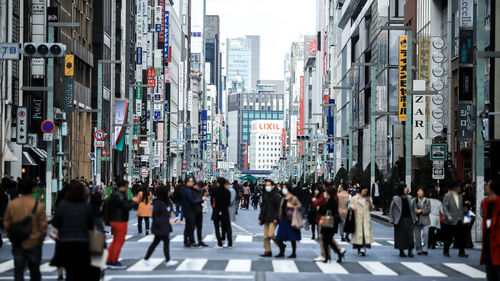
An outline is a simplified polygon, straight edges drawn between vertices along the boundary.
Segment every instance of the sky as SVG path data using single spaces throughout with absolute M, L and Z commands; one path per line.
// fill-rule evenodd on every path
M 206 10 L 207 15 L 219 15 L 220 21 L 221 43 L 225 44 L 226 38 L 243 37 L 246 35 L 260 35 L 261 39 L 260 54 L 261 58 L 260 65 L 260 80 L 266 80 L 271 79 L 284 80 L 284 61 L 286 53 L 290 51 L 292 42 L 300 41 L 301 35 L 315 34 L 316 24 L 316 0 L 206 0 L 207 5 Z

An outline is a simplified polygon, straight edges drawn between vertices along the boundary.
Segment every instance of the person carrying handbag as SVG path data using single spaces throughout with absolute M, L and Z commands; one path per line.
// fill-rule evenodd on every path
M 331 259 L 329 247 L 331 247 L 338 256 L 337 262 L 341 263 L 346 251 L 345 249 L 340 248 L 335 239 L 333 238 L 338 229 L 338 225 L 340 221 L 340 218 L 338 210 L 338 204 L 336 200 L 335 201 L 336 189 L 334 188 L 328 188 L 325 192 L 326 204 L 320 209 L 320 213 L 325 215 L 321 217 L 320 221 L 321 229 L 323 237 L 323 244 L 325 255 L 324 263 L 328 263 Z
M 289 186 L 285 185 L 281 191 L 283 196 L 281 201 L 279 215 L 279 222 L 277 234 L 276 239 L 279 243 L 280 251 L 276 257 L 284 257 L 284 253 L 286 247 L 283 241 L 291 241 L 292 249 L 292 254 L 287 258 L 296 258 L 296 241 L 301 239 L 301 235 L 300 228 L 296 228 L 292 227 L 292 221 L 295 210 L 301 210 L 302 205 L 297 197 L 293 195 L 289 192 Z

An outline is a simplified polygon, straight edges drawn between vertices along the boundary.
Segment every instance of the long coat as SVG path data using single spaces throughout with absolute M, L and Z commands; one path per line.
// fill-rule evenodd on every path
M 292 195 L 288 201 L 288 203 L 290 203 L 295 208 L 301 209 L 302 207 L 302 205 L 300 201 L 296 196 Z M 281 200 L 279 212 L 279 220 L 281 220 L 284 214 L 283 213 L 283 205 L 286 199 L 284 195 Z
M 363 234 L 365 239 L 364 244 L 369 244 L 373 243 L 373 233 L 371 221 L 370 208 L 374 206 L 371 200 L 366 197 L 364 207 L 361 202 L 362 200 L 361 196 L 358 194 L 351 199 L 351 205 L 355 206 L 356 209 L 355 214 L 355 232 L 352 238 L 352 244 L 357 245 L 363 245 Z
M 442 205 L 443 213 L 445 220 L 445 224 L 452 225 L 456 225 L 459 221 L 463 223 L 464 212 L 463 205 L 463 201 L 462 194 L 458 193 L 458 207 L 454 199 L 453 191 L 449 191 L 444 195 Z
M 395 195 L 397 196 L 394 196 L 390 206 L 389 212 L 389 216 L 390 222 L 396 225 L 399 223 L 402 213 L 403 204 L 402 202 L 403 198 L 399 196 Z M 416 222 L 416 216 L 412 201 L 412 197 L 409 195 L 407 195 L 406 199 L 410 208 L 410 212 L 412 220 L 412 224 Z

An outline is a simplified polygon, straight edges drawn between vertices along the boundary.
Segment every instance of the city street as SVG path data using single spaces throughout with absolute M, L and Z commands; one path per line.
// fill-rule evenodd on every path
M 154 236 L 137 236 L 137 222 L 135 213 L 131 213 L 127 238 L 121 253 L 121 262 L 128 267 L 124 270 L 106 270 L 106 280 L 138 280 L 145 277 L 151 280 L 269 280 L 328 280 L 362 280 L 458 280 L 485 279 L 484 268 L 478 265 L 480 253 L 478 250 L 468 250 L 469 259 L 457 258 L 457 250 L 451 250 L 452 258 L 443 258 L 442 249 L 430 250 L 429 256 L 417 256 L 413 258 L 399 258 L 397 250 L 393 249 L 393 232 L 392 227 L 373 221 L 375 242 L 368 251 L 366 257 L 359 257 L 348 243 L 340 243 L 347 251 L 344 262 L 340 265 L 334 261 L 328 264 L 312 262 L 320 253 L 319 243 L 311 239 L 311 232 L 302 230 L 302 241 L 298 244 L 297 259 L 262 258 L 258 255 L 263 253 L 262 240 L 262 228 L 257 223 L 258 211 L 250 210 L 240 210 L 233 227 L 234 244 L 232 249 L 214 249 L 215 237 L 209 213 L 204 213 L 204 241 L 211 247 L 189 249 L 183 248 L 182 224 L 173 225 L 174 230 L 171 237 L 171 257 L 180 263 L 174 268 L 166 268 L 161 245 L 157 247 L 151 259 L 153 266 L 146 267 L 141 260 Z M 54 250 L 54 242 L 47 238 L 43 248 L 42 266 L 43 280 L 57 280 L 56 268 L 48 266 Z M 0 280 L 12 280 L 13 264 L 10 245 L 8 242 L 0 251 Z M 273 244 L 273 254 L 277 255 L 278 249 Z M 290 255 L 290 247 L 288 242 L 286 256 Z

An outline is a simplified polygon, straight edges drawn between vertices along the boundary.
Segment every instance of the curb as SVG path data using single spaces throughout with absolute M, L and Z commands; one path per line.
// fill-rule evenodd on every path
M 385 222 L 388 223 L 390 223 L 390 221 L 388 217 L 387 216 L 371 213 L 370 212 L 371 217 Z

